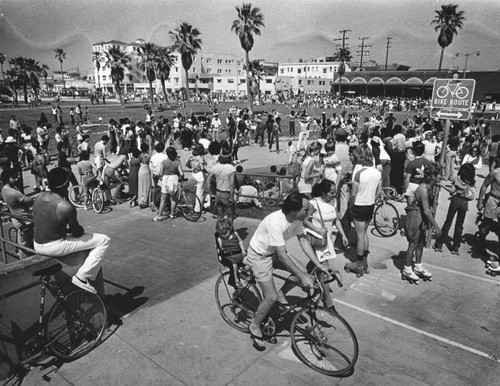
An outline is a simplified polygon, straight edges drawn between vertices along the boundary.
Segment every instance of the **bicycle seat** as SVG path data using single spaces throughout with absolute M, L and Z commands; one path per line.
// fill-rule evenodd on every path
M 38 270 L 34 272 L 33 272 L 32 276 L 36 277 L 37 276 L 45 277 L 50 276 L 58 272 L 62 269 L 62 265 L 58 263 L 44 269 Z

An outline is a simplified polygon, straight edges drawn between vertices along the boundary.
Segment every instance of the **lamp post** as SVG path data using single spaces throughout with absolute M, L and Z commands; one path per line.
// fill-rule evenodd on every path
M 475 51 L 477 52 L 469 53 L 464 53 L 458 52 L 456 53 L 456 57 L 460 57 L 458 56 L 461 55 L 465 56 L 465 62 L 463 74 L 463 77 L 465 80 L 467 67 L 468 61 L 468 57 L 474 55 L 480 56 L 480 51 Z

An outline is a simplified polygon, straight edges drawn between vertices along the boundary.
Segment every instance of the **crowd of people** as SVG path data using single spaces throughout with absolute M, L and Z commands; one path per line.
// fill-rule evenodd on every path
M 109 204 L 118 204 L 123 183 L 122 170 L 128 175 L 130 206 L 144 208 L 151 206 L 152 190 L 161 189 L 160 205 L 152 221 L 159 222 L 174 217 L 179 179 L 189 172 L 196 184 L 196 211 L 209 210 L 216 219 L 221 244 L 233 250 L 234 255 L 251 267 L 265 296 L 250 327 L 254 346 L 259 349 L 265 348 L 259 324 L 276 301 L 286 308 L 285 288 L 277 291 L 272 278 L 273 265 L 284 267 L 306 286 L 311 284 L 310 271 L 317 267 L 325 276 L 329 274 L 329 263 L 349 246 L 349 238 L 355 238 L 356 260 L 346 264 L 346 269 L 362 276 L 369 271 L 370 239 L 368 229 L 376 202 L 383 187 L 395 187 L 399 200 L 407 203 L 404 230 L 408 244 L 402 276 L 412 282 L 433 277 L 422 265 L 426 234 L 433 228 L 436 238 L 435 249 L 440 251 L 448 241 L 448 233 L 456 215 L 452 254 L 459 251 L 468 202 L 475 198 L 475 174 L 482 166 L 482 156 L 488 155 L 491 172 L 480 190 L 478 209 L 484 209 L 484 218 L 479 227 L 479 252 L 485 253 L 484 240 L 490 231 L 496 231 L 500 186 L 498 137 L 491 138 L 488 123 L 480 119 L 451 125 L 447 147 L 443 147 L 443 122 L 429 118 L 418 109 L 401 121 L 391 112 L 374 112 L 362 120 L 356 111 L 311 117 L 303 107 L 283 114 L 277 110 L 251 115 L 247 109 L 231 108 L 223 113 L 217 110 L 201 115 L 176 113 L 171 120 L 163 116 L 156 118 L 150 109 L 142 122 L 126 118 L 109 120 L 107 133 L 91 148 L 88 135 L 82 129 L 84 114 L 79 106 L 70 119 L 77 133 L 78 146 L 72 146 L 58 108 L 54 110 L 55 139 L 58 153 L 56 168 L 48 170 L 49 122 L 41 117 L 34 136 L 30 127 L 19 124 L 15 116 L 11 117 L 9 135 L 0 146 L 0 160 L 3 199 L 12 214 L 27 215 L 34 202 L 34 227 L 18 221 L 19 243 L 47 256 L 87 249 L 93 250 L 73 280 L 76 285 L 89 291 L 95 291 L 89 281 L 94 279 L 110 240 L 104 235 L 85 235 L 78 223 L 75 209 L 65 199 L 69 185 L 83 184 L 82 194 L 87 204 L 90 184 L 101 181 Z M 235 204 L 245 187 L 253 188 L 241 178 L 238 149 L 243 146 L 268 147 L 270 151 L 280 152 L 279 139 L 287 129 L 290 170 L 294 166 L 295 173 L 284 172 L 291 181 L 283 207 L 265 218 L 250 241 L 248 251 L 234 232 Z M 445 187 L 452 195 L 446 221 L 441 229 L 435 218 L 435 189 L 437 185 Z M 311 264 L 303 268 L 288 255 L 284 241 L 295 235 Z M 41 192 L 35 200 L 25 195 L 22 174 L 23 167 L 29 168 L 35 177 L 35 190 Z M 189 154 L 184 165 L 180 163 L 178 153 L 181 149 Z M 331 298 L 325 296 L 325 306 L 332 306 Z M 37 223 L 45 228 L 37 230 Z

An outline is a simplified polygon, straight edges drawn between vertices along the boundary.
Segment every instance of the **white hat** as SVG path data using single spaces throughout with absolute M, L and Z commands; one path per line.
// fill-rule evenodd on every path
M 16 143 L 16 141 L 12 136 L 8 136 L 6 140 L 5 139 L 5 143 Z

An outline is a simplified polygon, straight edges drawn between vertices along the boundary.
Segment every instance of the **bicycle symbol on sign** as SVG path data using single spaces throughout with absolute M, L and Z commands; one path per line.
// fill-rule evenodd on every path
M 458 98 L 459 99 L 466 99 L 469 94 L 469 89 L 466 87 L 461 85 L 461 82 L 457 82 L 456 80 L 449 80 L 446 85 L 440 86 L 437 90 L 435 95 L 439 98 L 445 98 L 449 96 Z

